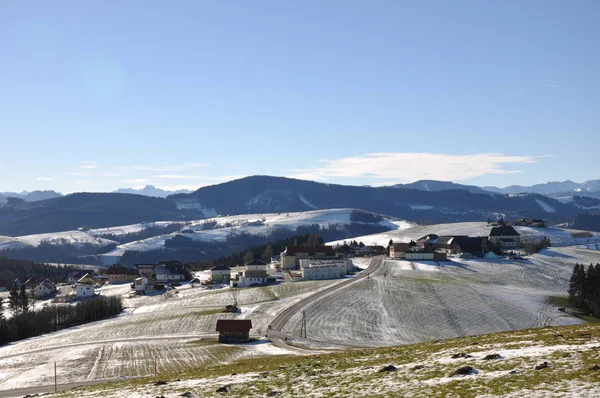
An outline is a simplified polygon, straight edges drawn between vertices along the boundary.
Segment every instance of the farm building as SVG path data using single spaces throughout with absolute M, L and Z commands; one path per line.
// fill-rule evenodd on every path
M 352 268 L 352 262 L 348 259 L 313 260 L 309 259 L 300 259 L 301 279 L 304 280 L 315 280 L 334 279 L 338 279 L 350 272 Z
M 286 269 L 298 269 L 300 259 L 307 259 L 313 257 L 334 257 L 335 253 L 332 246 L 300 247 L 302 246 L 288 246 L 285 251 L 281 253 L 281 268 Z
M 245 342 L 249 341 L 249 332 L 252 327 L 252 322 L 248 319 L 237 320 L 221 319 L 217 321 L 216 330 L 219 334 L 218 339 L 220 343 L 226 343 Z
M 436 250 L 441 250 L 448 254 L 470 253 L 471 255 L 482 256 L 487 248 L 488 237 L 476 237 L 462 236 L 440 236 L 435 247 Z
M 406 256 L 406 252 L 408 252 L 411 247 L 411 243 L 398 243 L 390 246 L 390 251 L 389 255 L 391 258 L 404 259 Z
M 520 234 L 515 230 L 513 226 L 507 225 L 503 225 L 501 226 L 493 227 L 489 235 L 489 241 L 501 248 L 514 248 L 520 246 Z

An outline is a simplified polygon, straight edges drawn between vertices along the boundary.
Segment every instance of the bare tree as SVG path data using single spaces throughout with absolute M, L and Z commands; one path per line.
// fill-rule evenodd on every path
M 238 306 L 238 299 L 240 291 L 238 288 L 233 288 L 233 287 L 229 289 L 229 293 L 233 301 L 233 306 L 236 310 Z

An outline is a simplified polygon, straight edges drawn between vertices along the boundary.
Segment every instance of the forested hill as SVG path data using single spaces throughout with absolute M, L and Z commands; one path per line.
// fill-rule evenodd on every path
M 14 205 L 0 206 L 0 235 L 16 236 L 39 233 L 73 230 L 80 228 L 96 228 L 137 223 L 147 221 L 178 220 L 204 217 L 203 213 L 195 210 L 179 210 L 174 201 L 164 199 L 131 194 L 105 193 L 77 193 L 62 197 L 30 203 L 22 202 Z

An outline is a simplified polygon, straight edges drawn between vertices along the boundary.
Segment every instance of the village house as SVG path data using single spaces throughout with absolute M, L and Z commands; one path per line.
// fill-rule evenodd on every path
M 122 265 L 118 264 L 113 264 L 107 269 L 106 274 L 108 278 L 109 283 L 114 284 L 130 282 L 134 281 L 138 276 L 137 270 L 128 268 Z
M 67 281 L 68 284 L 73 284 L 77 282 L 80 279 L 87 274 L 92 274 L 92 276 L 95 276 L 95 272 L 91 270 L 74 270 L 68 274 Z
M 185 276 L 183 272 L 178 269 L 178 268 L 164 264 L 158 264 L 154 269 L 154 274 L 157 282 L 162 283 L 177 282 L 185 280 Z
M 200 281 L 204 284 L 211 284 L 218 283 L 229 284 L 231 277 L 231 269 L 227 266 L 223 265 L 219 265 L 206 270 L 201 272 L 199 276 Z
M 292 246 L 288 246 L 285 251 L 281 253 L 281 269 L 297 269 L 300 264 L 300 259 L 304 259 L 318 257 L 335 257 L 335 253 L 332 246 L 318 246 L 312 247 Z
M 148 278 L 152 278 L 154 275 L 154 271 L 155 265 L 153 264 L 136 264 L 137 272 L 138 270 L 138 275 L 144 277 Z
M 157 282 L 152 278 L 144 277 L 140 277 L 135 279 L 134 283 L 133 283 L 136 294 L 146 294 L 154 291 L 155 283 Z
M 48 297 L 56 293 L 57 291 L 56 285 L 51 281 L 47 279 L 44 280 L 44 281 L 40 283 L 33 289 L 35 298 L 39 298 Z
M 230 286 L 234 288 L 239 288 L 262 285 L 269 283 L 275 282 L 276 278 L 268 275 L 267 270 L 268 266 L 261 261 L 256 260 L 246 264 L 243 271 L 231 276 L 230 282 Z
M 37 278 L 29 277 L 19 277 L 15 279 L 14 283 L 19 289 L 23 286 L 24 286 L 26 291 L 33 289 L 38 283 L 36 279 Z
M 405 259 L 413 261 L 414 260 L 444 261 L 448 260 L 445 252 L 439 251 L 434 251 L 428 250 L 418 246 L 411 246 L 409 251 L 405 253 Z
M 228 319 L 218 319 L 216 326 L 216 330 L 218 333 L 218 341 L 221 343 L 225 343 L 248 342 L 250 338 L 249 333 L 252 326 L 251 320 L 247 319 L 234 320 Z
M 514 222 L 514 225 L 519 226 L 523 226 L 541 228 L 545 228 L 546 224 L 545 220 L 541 219 L 525 218 L 521 218 Z
M 75 285 L 75 292 L 76 298 L 81 299 L 92 297 L 95 295 L 94 282 L 94 278 L 87 274 L 79 279 Z
M 494 245 L 500 248 L 515 248 L 520 246 L 520 234 L 516 231 L 514 227 L 510 225 L 504 225 L 500 226 L 492 227 L 489 236 L 489 241 Z

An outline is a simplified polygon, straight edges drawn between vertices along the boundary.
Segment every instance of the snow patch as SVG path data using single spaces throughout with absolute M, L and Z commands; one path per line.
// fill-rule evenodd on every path
M 545 202 L 539 199 L 535 199 L 537 203 L 541 206 L 543 210 L 549 213 L 555 213 L 556 211 L 554 208 Z

